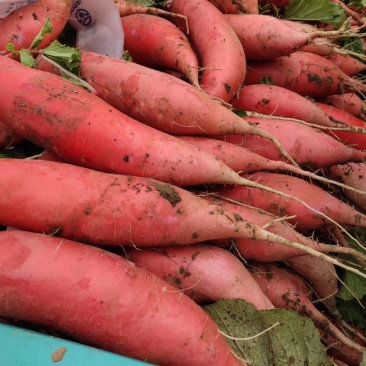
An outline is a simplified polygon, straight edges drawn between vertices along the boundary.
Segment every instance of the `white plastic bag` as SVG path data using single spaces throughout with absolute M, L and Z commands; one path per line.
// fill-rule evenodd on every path
M 123 57 L 124 35 L 119 13 L 118 9 L 113 0 L 75 0 L 72 6 L 71 15 L 69 21 L 70 25 L 77 31 L 77 45 L 80 49 L 119 58 Z
M 123 57 L 124 38 L 124 34 L 118 9 L 113 0 L 74 0 L 69 21 L 70 25 L 77 31 L 77 45 L 80 49 L 119 58 Z M 0 19 L 5 17 L 15 10 L 38 0 L 0 0 Z

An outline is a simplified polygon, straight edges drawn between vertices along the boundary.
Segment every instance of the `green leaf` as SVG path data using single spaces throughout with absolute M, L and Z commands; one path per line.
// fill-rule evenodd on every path
M 32 43 L 30 47 L 31 50 L 37 49 L 43 40 L 45 35 L 53 32 L 53 27 L 50 22 L 50 20 L 51 19 L 47 18 L 45 23 L 38 35 L 35 38 Z
M 62 66 L 62 67 L 78 76 L 80 75 L 80 70 L 81 54 L 80 49 L 68 46 L 62 44 L 56 40 L 47 47 L 40 51 L 40 53 L 46 56 L 55 62 Z
M 30 67 L 33 68 L 36 66 L 36 62 L 33 56 L 30 51 L 26 50 L 27 49 L 23 49 L 19 51 L 20 59 L 20 60 L 22 64 Z
M 232 112 L 239 116 L 245 118 L 243 117 L 248 117 L 248 115 L 245 110 L 239 109 L 232 109 Z
M 264 77 L 266 78 L 261 78 L 263 79 L 259 80 L 259 84 L 275 85 L 273 80 L 272 77 Z
M 347 0 L 349 1 L 345 1 L 345 4 L 355 8 L 357 10 L 363 10 L 364 7 L 366 7 L 366 0 Z
M 242 300 L 221 300 L 213 304 L 203 306 L 204 310 L 213 318 L 222 332 L 232 337 L 239 338 L 255 337 L 247 340 L 237 340 L 227 339 L 237 356 L 250 362 L 250 366 L 280 366 L 297 365 L 320 366 L 331 366 L 332 364 L 327 357 L 325 348 L 321 342 L 319 333 L 315 327 L 313 321 L 309 318 L 301 316 L 296 312 L 285 309 L 276 309 L 265 311 L 257 311 L 253 305 Z M 261 334 L 257 335 L 265 330 L 269 330 Z
M 351 51 L 354 53 L 358 54 L 363 55 L 365 54 L 363 48 L 363 44 L 360 38 L 356 37 L 347 37 L 349 38 L 344 38 L 339 41 L 339 44 L 341 48 Z
M 16 55 L 19 55 L 19 51 L 15 50 L 15 45 L 12 43 L 7 43 L 5 47 L 6 49 L 7 50 L 12 53 Z
M 286 19 L 292 20 L 309 21 L 316 21 L 337 26 L 341 26 L 346 20 L 346 16 L 344 11 L 341 5 L 334 3 L 329 0 L 289 0 L 289 2 L 285 9 L 284 15 Z

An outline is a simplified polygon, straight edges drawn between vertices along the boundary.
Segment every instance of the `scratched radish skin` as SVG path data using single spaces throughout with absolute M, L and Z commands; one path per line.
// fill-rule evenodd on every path
M 217 326 L 205 311 L 174 287 L 122 257 L 92 246 L 46 235 L 20 231 L 1 231 L 0 236 L 0 246 L 3 254 L 0 259 L 0 316 L 22 320 L 51 327 L 82 343 L 137 359 L 164 366 L 172 365 L 183 366 L 193 365 L 202 366 L 220 365 L 231 366 L 245 366 L 233 354 L 225 339 L 218 331 Z

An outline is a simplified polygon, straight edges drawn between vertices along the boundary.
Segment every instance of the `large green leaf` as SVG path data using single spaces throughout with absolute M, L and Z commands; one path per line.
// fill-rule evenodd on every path
M 333 3 L 329 0 L 289 0 L 288 4 L 285 8 L 285 18 L 290 20 L 311 21 L 316 21 L 337 26 L 341 25 L 346 21 L 346 16 L 343 9 L 339 4 Z
M 250 366 L 286 366 L 290 365 L 327 366 L 332 364 L 325 354 L 325 348 L 321 342 L 319 333 L 311 319 L 300 315 L 296 312 L 284 309 L 276 309 L 265 311 L 256 310 L 253 305 L 242 300 L 221 300 L 215 303 L 203 307 L 217 323 L 221 331 L 231 337 L 240 338 L 255 337 L 249 340 L 234 340 L 227 338 L 237 356 L 250 362 Z M 261 335 L 257 335 L 269 328 L 272 328 Z

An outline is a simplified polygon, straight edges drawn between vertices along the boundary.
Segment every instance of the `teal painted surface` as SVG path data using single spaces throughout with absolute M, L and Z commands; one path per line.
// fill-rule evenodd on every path
M 0 366 L 85 366 L 146 366 L 151 364 L 128 358 L 119 355 L 58 338 L 6 324 L 0 324 Z M 63 356 L 61 361 L 55 363 L 50 356 L 61 347 L 65 347 L 66 351 Z

